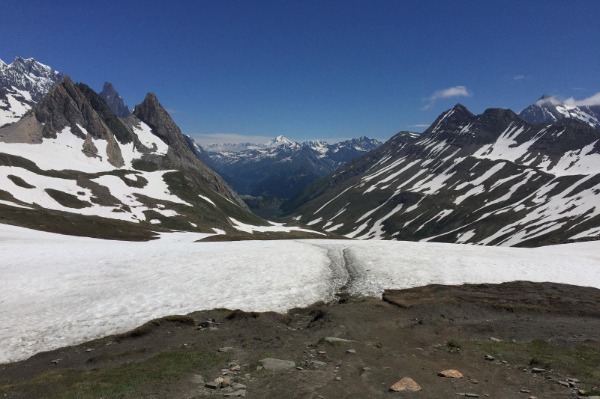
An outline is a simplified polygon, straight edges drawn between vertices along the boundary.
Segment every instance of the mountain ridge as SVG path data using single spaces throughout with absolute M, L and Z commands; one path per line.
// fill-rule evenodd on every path
M 600 211 L 596 205 L 600 195 L 600 133 L 583 122 L 573 119 L 564 119 L 552 125 L 529 124 L 511 110 L 489 109 L 480 115 L 473 115 L 460 104 L 444 113 L 418 138 L 411 140 L 404 135 L 395 136 L 377 150 L 348 164 L 299 195 L 303 199 L 293 198 L 286 210 L 303 223 L 352 238 L 373 238 L 473 243 L 492 245 L 538 245 L 600 236 Z

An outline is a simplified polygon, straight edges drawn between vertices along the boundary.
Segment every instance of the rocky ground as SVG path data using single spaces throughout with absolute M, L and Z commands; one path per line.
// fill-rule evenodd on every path
M 0 366 L 0 398 L 175 398 L 180 399 L 230 397 L 267 398 L 388 398 L 397 397 L 434 398 L 476 397 L 532 399 L 594 397 L 600 394 L 600 290 L 562 285 L 518 282 L 498 285 L 433 286 L 400 291 L 387 291 L 382 299 L 341 297 L 337 303 L 315 305 L 284 314 L 213 310 L 152 321 L 128 333 L 38 355 L 24 361 Z

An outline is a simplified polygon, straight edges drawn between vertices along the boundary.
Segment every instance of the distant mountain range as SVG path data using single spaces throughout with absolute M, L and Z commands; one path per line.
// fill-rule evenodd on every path
M 350 238 L 436 241 L 493 245 L 537 245 L 600 237 L 600 132 L 576 118 L 562 118 L 551 124 L 530 124 L 509 109 L 489 109 L 480 115 L 474 115 L 460 104 L 444 113 L 420 136 L 401 132 L 376 150 L 347 164 L 331 175 L 314 183 L 283 207 L 300 221 L 312 227 L 345 235 Z
M 246 204 L 264 216 L 284 212 L 299 222 L 319 230 L 352 238 L 438 241 L 476 244 L 529 246 L 600 238 L 600 106 L 562 102 L 546 95 L 518 114 L 506 109 L 489 109 L 477 116 L 460 104 L 441 114 L 423 134 L 401 132 L 382 145 L 379 141 L 363 137 L 333 144 L 317 141 L 297 143 L 280 136 L 265 144 L 220 144 L 203 149 L 182 133 L 152 93 L 131 112 L 110 82 L 99 93 L 34 60 L 17 57 L 10 65 L 0 61 L 0 222 L 68 233 L 124 239 L 147 239 L 156 231 L 170 229 L 225 233 L 230 237 L 293 230 L 269 223 L 250 212 Z M 221 174 L 244 197 L 245 203 L 207 164 Z
M 260 213 L 264 201 L 256 200 L 258 196 L 271 205 L 276 204 L 296 194 L 313 181 L 332 172 L 345 163 L 366 153 L 380 146 L 381 142 L 375 139 L 362 137 L 331 144 L 321 141 L 294 142 L 281 135 L 265 144 L 246 143 L 242 144 L 216 144 L 205 147 L 200 153 L 200 158 L 227 181 L 245 199 L 252 209 Z

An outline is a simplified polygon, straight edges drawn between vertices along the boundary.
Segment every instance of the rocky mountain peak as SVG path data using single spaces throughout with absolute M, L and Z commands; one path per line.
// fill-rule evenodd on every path
M 291 145 L 296 143 L 283 136 L 284 135 L 278 135 L 278 136 L 271 140 L 267 143 L 267 146 L 271 147 L 285 145 Z
M 114 87 L 111 82 L 105 82 L 102 90 L 98 95 L 105 100 L 112 111 L 116 115 L 120 117 L 127 117 L 131 113 L 129 109 L 125 104 L 123 99 L 118 93 Z
M 145 122 L 152 128 L 154 133 L 158 136 L 165 142 L 170 145 L 183 140 L 183 136 L 178 128 L 168 113 L 160 103 L 157 97 L 154 93 L 148 93 L 141 104 L 135 106 L 133 113 L 137 118 Z
M 11 90 L 26 91 L 32 99 L 26 99 L 31 104 L 40 101 L 43 95 L 47 93 L 51 86 L 59 82 L 63 79 L 63 75 L 59 72 L 46 65 L 39 62 L 32 58 L 24 58 L 17 56 L 10 65 L 3 62 L 0 63 L 0 88 Z

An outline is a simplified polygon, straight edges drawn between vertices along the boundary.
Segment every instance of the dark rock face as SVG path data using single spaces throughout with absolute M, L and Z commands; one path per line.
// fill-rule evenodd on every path
M 374 238 L 437 241 L 494 245 L 538 245 L 568 241 L 600 238 L 600 210 L 597 205 L 600 200 L 600 133 L 585 123 L 572 118 L 564 118 L 551 125 L 530 124 L 510 110 L 490 109 L 477 117 L 460 105 L 443 113 L 422 135 L 413 138 L 404 134 L 398 134 L 378 149 L 346 165 L 327 178 L 317 181 L 284 205 L 284 210 L 301 217 L 300 221 L 325 230 L 343 234 L 353 238 Z
M 129 109 L 125 104 L 123 99 L 118 93 L 110 82 L 105 82 L 102 91 L 98 95 L 105 100 L 108 105 L 110 109 L 116 116 L 121 117 L 127 117 L 131 113 Z
M 78 127 L 83 127 L 93 138 L 107 140 L 112 139 L 113 135 L 123 144 L 132 142 L 133 135 L 110 111 L 105 103 L 87 86 L 83 84 L 74 84 L 70 78 L 66 77 L 63 82 L 55 86 L 51 90 L 34 109 L 34 113 L 38 121 L 44 125 L 43 136 L 49 138 L 55 138 L 57 133 L 69 126 L 73 133 L 84 139 L 86 134 Z

